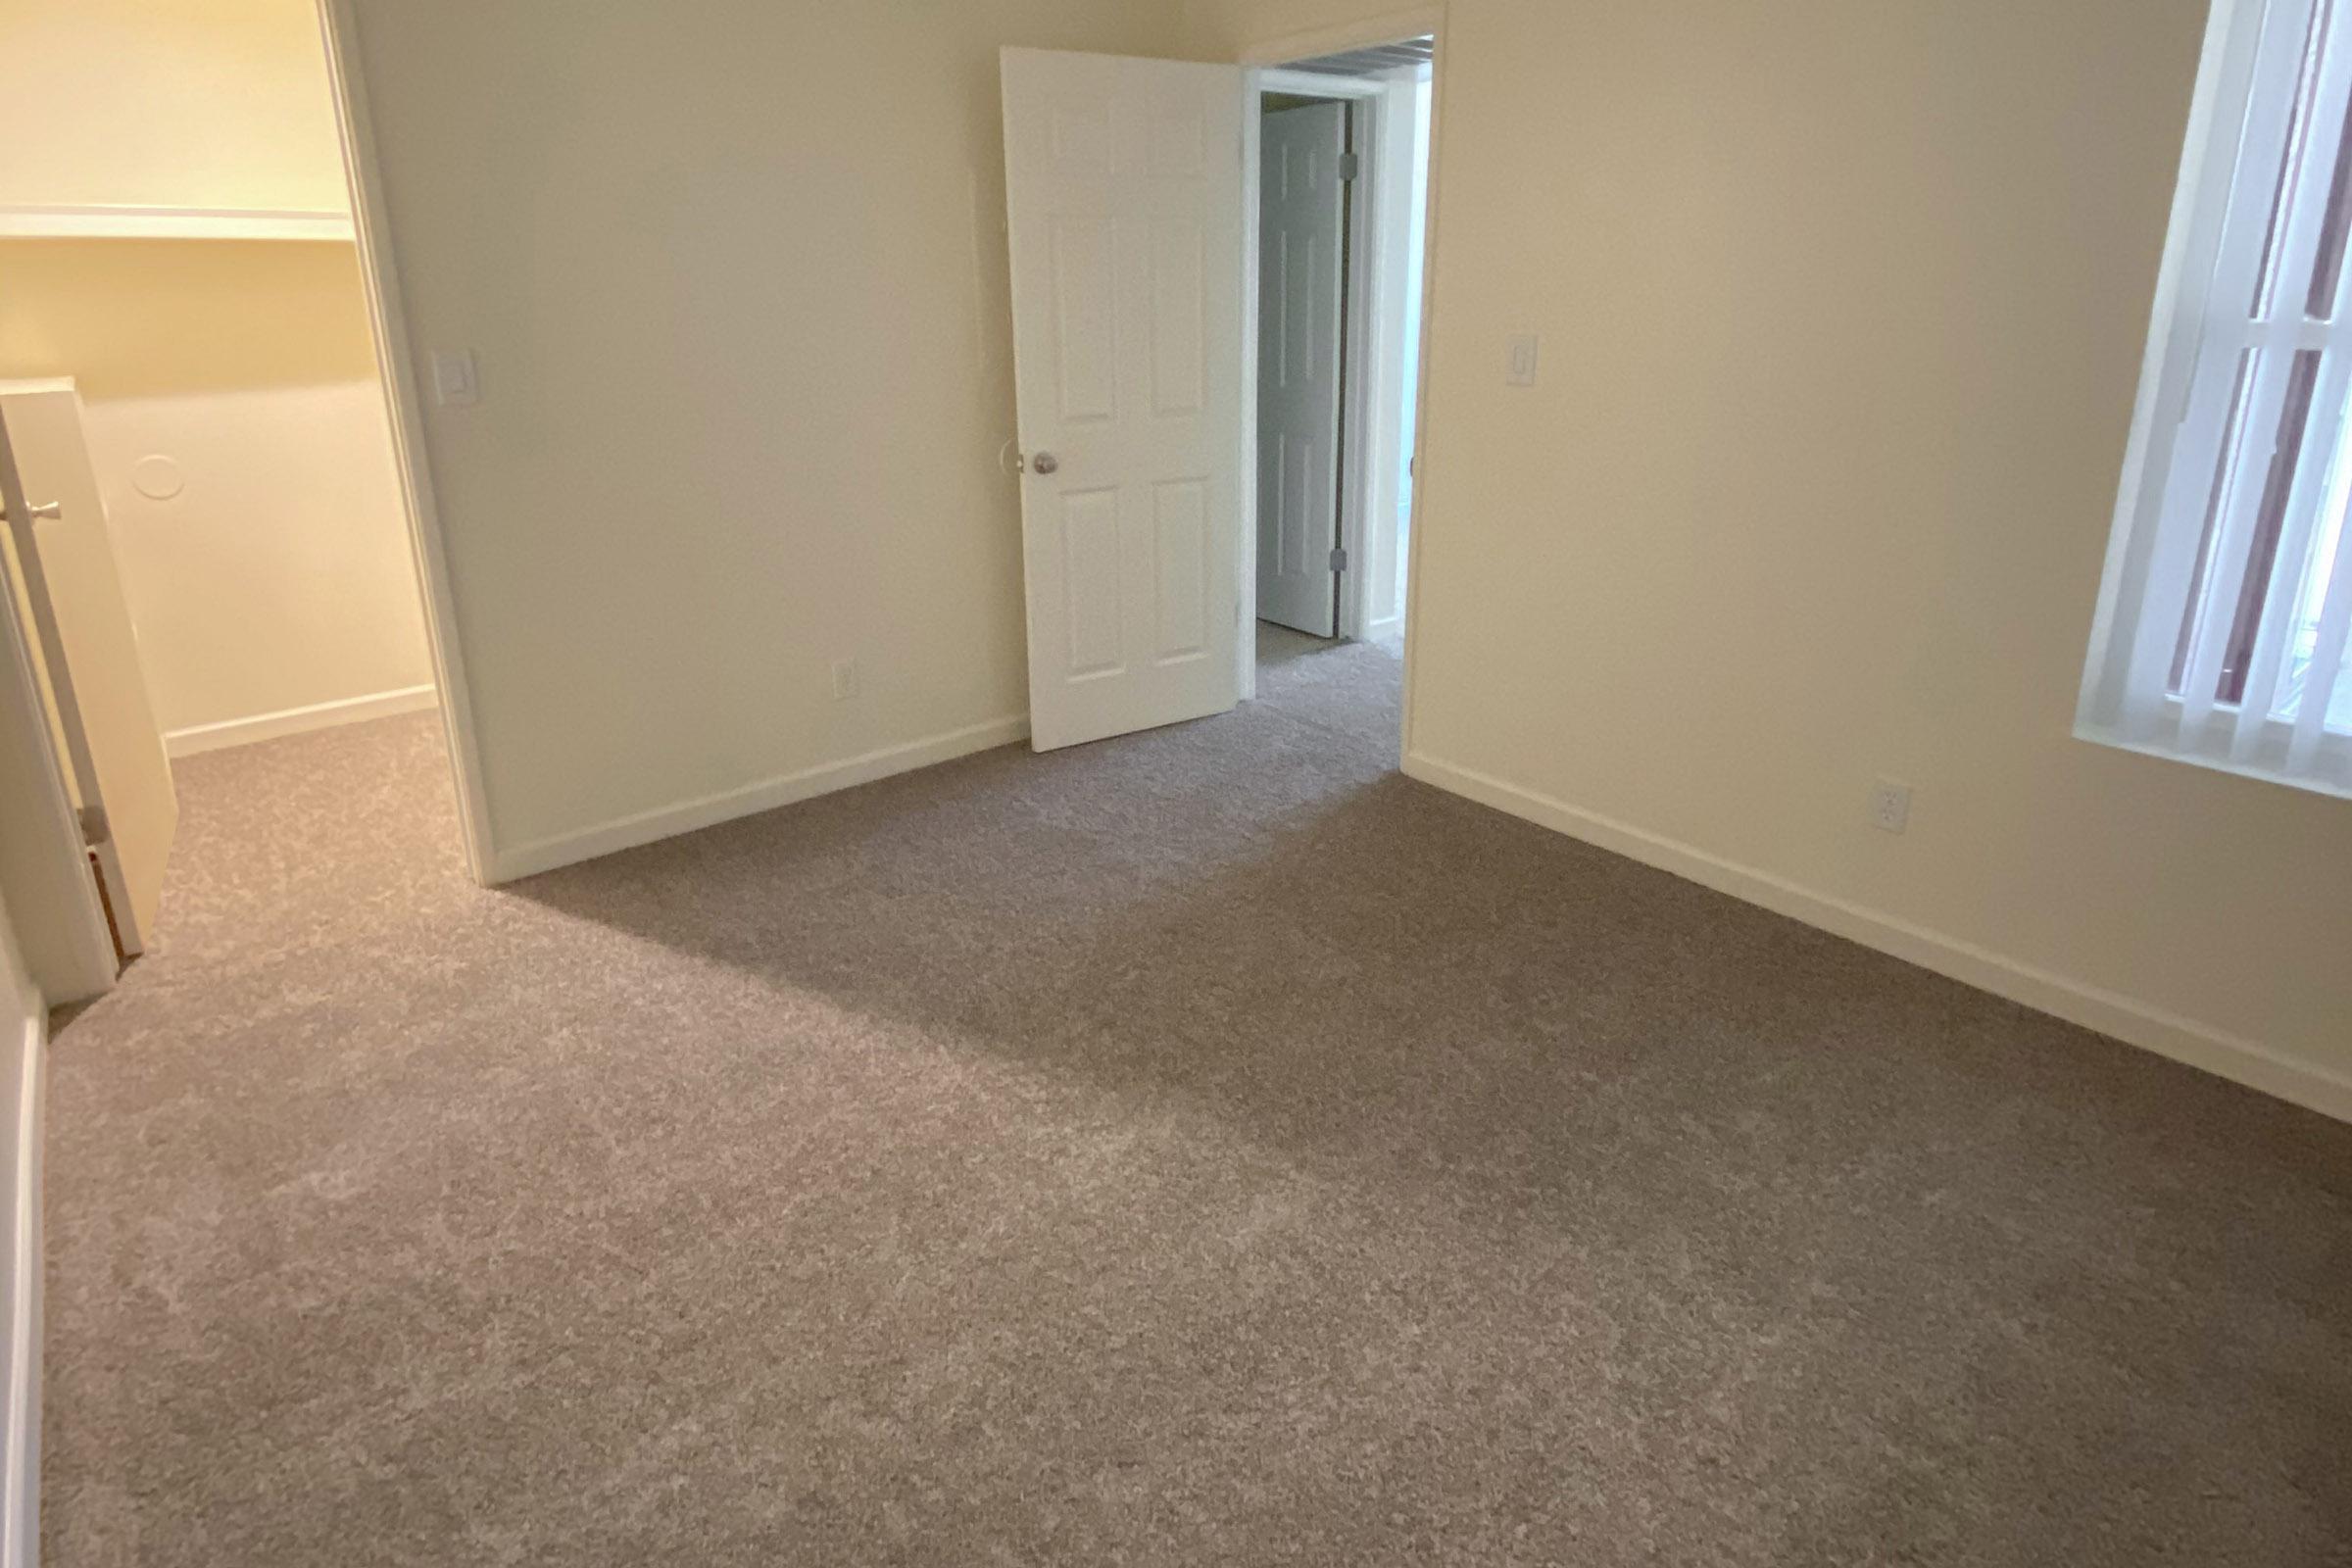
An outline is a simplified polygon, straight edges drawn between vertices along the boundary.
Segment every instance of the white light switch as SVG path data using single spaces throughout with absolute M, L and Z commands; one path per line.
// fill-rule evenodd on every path
M 1518 386 L 1534 386 L 1538 381 L 1540 338 L 1534 334 L 1518 334 L 1509 339 L 1507 377 L 1508 384 Z
M 433 350 L 429 356 L 435 402 L 443 406 L 466 406 L 479 402 L 479 384 L 474 353 L 469 350 L 451 351 Z

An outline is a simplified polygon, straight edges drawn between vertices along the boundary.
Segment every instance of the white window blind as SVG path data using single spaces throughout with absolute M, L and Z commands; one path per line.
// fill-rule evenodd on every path
M 2085 737 L 2352 797 L 2352 671 L 2345 668 L 2352 622 L 2352 454 L 2347 454 L 2347 403 L 2352 400 L 2352 322 L 2345 259 L 2352 205 L 2352 0 L 2216 0 L 2084 683 L 2078 730 Z

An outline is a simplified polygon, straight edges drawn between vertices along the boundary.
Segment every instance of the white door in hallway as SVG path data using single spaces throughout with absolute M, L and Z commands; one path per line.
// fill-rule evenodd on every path
M 1237 704 L 1244 266 L 1240 182 L 1245 82 L 1240 68 L 1006 48 L 1002 60 L 1017 413 L 1021 453 L 1031 723 L 1034 748 L 1044 751 L 1223 711 Z
M 1347 106 L 1328 102 L 1277 111 L 1264 117 L 1261 135 L 1261 190 L 1257 592 L 1259 617 L 1322 638 L 1336 635 L 1339 574 L 1332 564 L 1339 542 L 1345 201 L 1342 162 L 1347 150 Z

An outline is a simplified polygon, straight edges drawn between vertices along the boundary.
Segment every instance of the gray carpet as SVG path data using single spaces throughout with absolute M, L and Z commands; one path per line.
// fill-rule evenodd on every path
M 2291 1565 L 2352 1562 L 2352 1132 L 1404 780 L 1394 773 L 1396 662 L 1384 650 L 1291 644 L 1266 672 L 1266 701 L 1232 716 L 1046 758 L 1005 750 L 488 893 L 465 882 L 432 724 L 397 719 L 185 763 L 186 823 L 156 954 L 57 1037 L 49 1112 L 46 1545 L 49 1564 L 1841 1564 Z

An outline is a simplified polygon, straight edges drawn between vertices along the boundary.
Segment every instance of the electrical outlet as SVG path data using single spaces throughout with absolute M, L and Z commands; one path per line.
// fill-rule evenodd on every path
M 1533 386 L 1538 382 L 1540 340 L 1536 334 L 1518 334 L 1509 339 L 1506 379 L 1508 384 L 1515 386 Z
M 1888 833 L 1900 835 L 1906 831 L 1912 792 L 1909 786 L 1883 779 L 1875 785 L 1870 804 L 1870 821 L 1872 826 Z
M 855 659 L 842 659 L 834 662 L 831 666 L 831 682 L 833 699 L 837 701 L 847 701 L 858 697 L 859 689 L 858 672 Z

